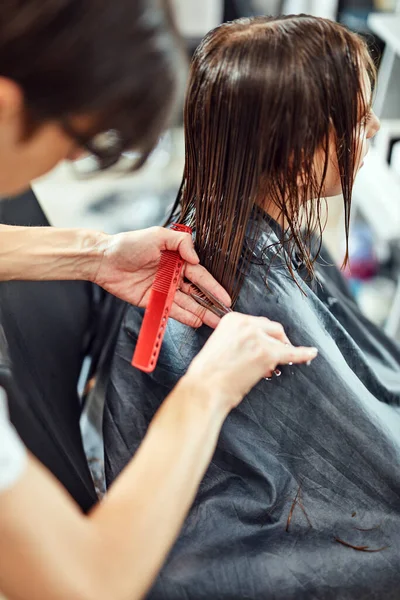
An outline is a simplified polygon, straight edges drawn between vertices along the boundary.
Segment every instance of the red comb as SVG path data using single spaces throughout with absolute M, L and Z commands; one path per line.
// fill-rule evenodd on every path
M 156 366 L 165 332 L 169 314 L 180 278 L 184 262 L 178 251 L 165 250 L 162 254 L 158 270 L 151 289 L 150 295 L 132 361 L 133 366 L 145 372 L 151 373 Z M 192 233 L 192 229 L 186 225 L 173 224 L 171 228 L 179 232 Z

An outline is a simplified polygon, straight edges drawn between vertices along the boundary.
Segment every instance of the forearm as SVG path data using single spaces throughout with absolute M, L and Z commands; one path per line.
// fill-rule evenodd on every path
M 108 595 L 116 599 L 141 598 L 157 574 L 181 528 L 186 515 L 192 503 L 199 484 L 212 457 L 220 430 L 226 414 L 214 393 L 206 386 L 193 388 L 189 381 L 182 380 L 171 396 L 166 401 L 150 426 L 148 433 L 134 460 L 111 489 L 107 502 L 97 508 L 91 517 L 101 533 L 101 539 L 107 539 L 107 576 L 109 586 Z M 124 539 L 117 540 L 115 531 L 124 531 Z M 114 557 L 113 561 L 108 560 L 109 555 Z M 135 577 L 131 577 L 134 569 Z
M 81 229 L 63 229 L 48 227 L 16 227 L 0 225 L 0 281 L 17 280 L 93 280 L 101 260 L 106 235 L 99 232 Z
M 0 507 L 3 517 L 0 521 L 0 586 L 12 598 L 50 600 L 103 600 L 135 600 L 142 598 L 152 583 L 178 534 L 205 470 L 211 458 L 226 411 L 213 393 L 183 380 L 162 406 L 155 418 L 137 455 L 115 483 L 105 501 L 95 509 L 88 518 L 83 517 L 63 491 L 39 466 L 34 469 L 29 479 L 10 492 L 8 499 L 0 498 Z M 23 562 L 25 577 L 21 582 L 20 567 Z M 18 524 L 17 532 L 13 526 L 13 517 Z

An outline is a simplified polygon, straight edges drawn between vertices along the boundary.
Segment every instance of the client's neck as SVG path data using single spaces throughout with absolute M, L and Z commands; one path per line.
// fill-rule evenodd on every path
M 267 199 L 262 202 L 258 202 L 258 206 L 263 210 L 264 210 L 267 215 L 277 222 L 282 229 L 286 229 L 288 225 L 286 218 L 281 209 L 271 200 Z

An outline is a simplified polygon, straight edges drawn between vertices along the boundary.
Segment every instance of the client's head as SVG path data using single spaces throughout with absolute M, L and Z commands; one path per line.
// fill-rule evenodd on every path
M 225 24 L 212 31 L 204 38 L 193 59 L 185 107 L 186 160 L 181 194 L 182 220 L 192 223 L 196 230 L 196 241 L 202 262 L 235 297 L 239 290 L 244 270 L 237 267 L 243 259 L 244 240 L 250 221 L 256 228 L 255 207 L 259 206 L 283 225 L 311 273 L 313 262 L 308 242 L 312 234 L 322 232 L 321 202 L 327 197 L 343 193 L 347 234 L 353 183 L 368 148 L 368 141 L 380 127 L 371 107 L 375 70 L 364 41 L 337 23 L 327 20 L 301 15 L 276 18 L 263 17 L 239 20 Z

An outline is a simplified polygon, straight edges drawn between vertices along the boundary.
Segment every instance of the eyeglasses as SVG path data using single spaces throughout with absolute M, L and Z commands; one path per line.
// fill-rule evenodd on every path
M 99 133 L 88 139 L 80 133 L 75 131 L 72 125 L 66 120 L 62 120 L 62 126 L 66 134 L 74 140 L 79 147 L 87 151 L 95 162 L 90 171 L 99 171 L 107 169 L 117 164 L 120 160 L 123 154 L 123 144 L 121 136 L 118 131 L 113 129 Z

